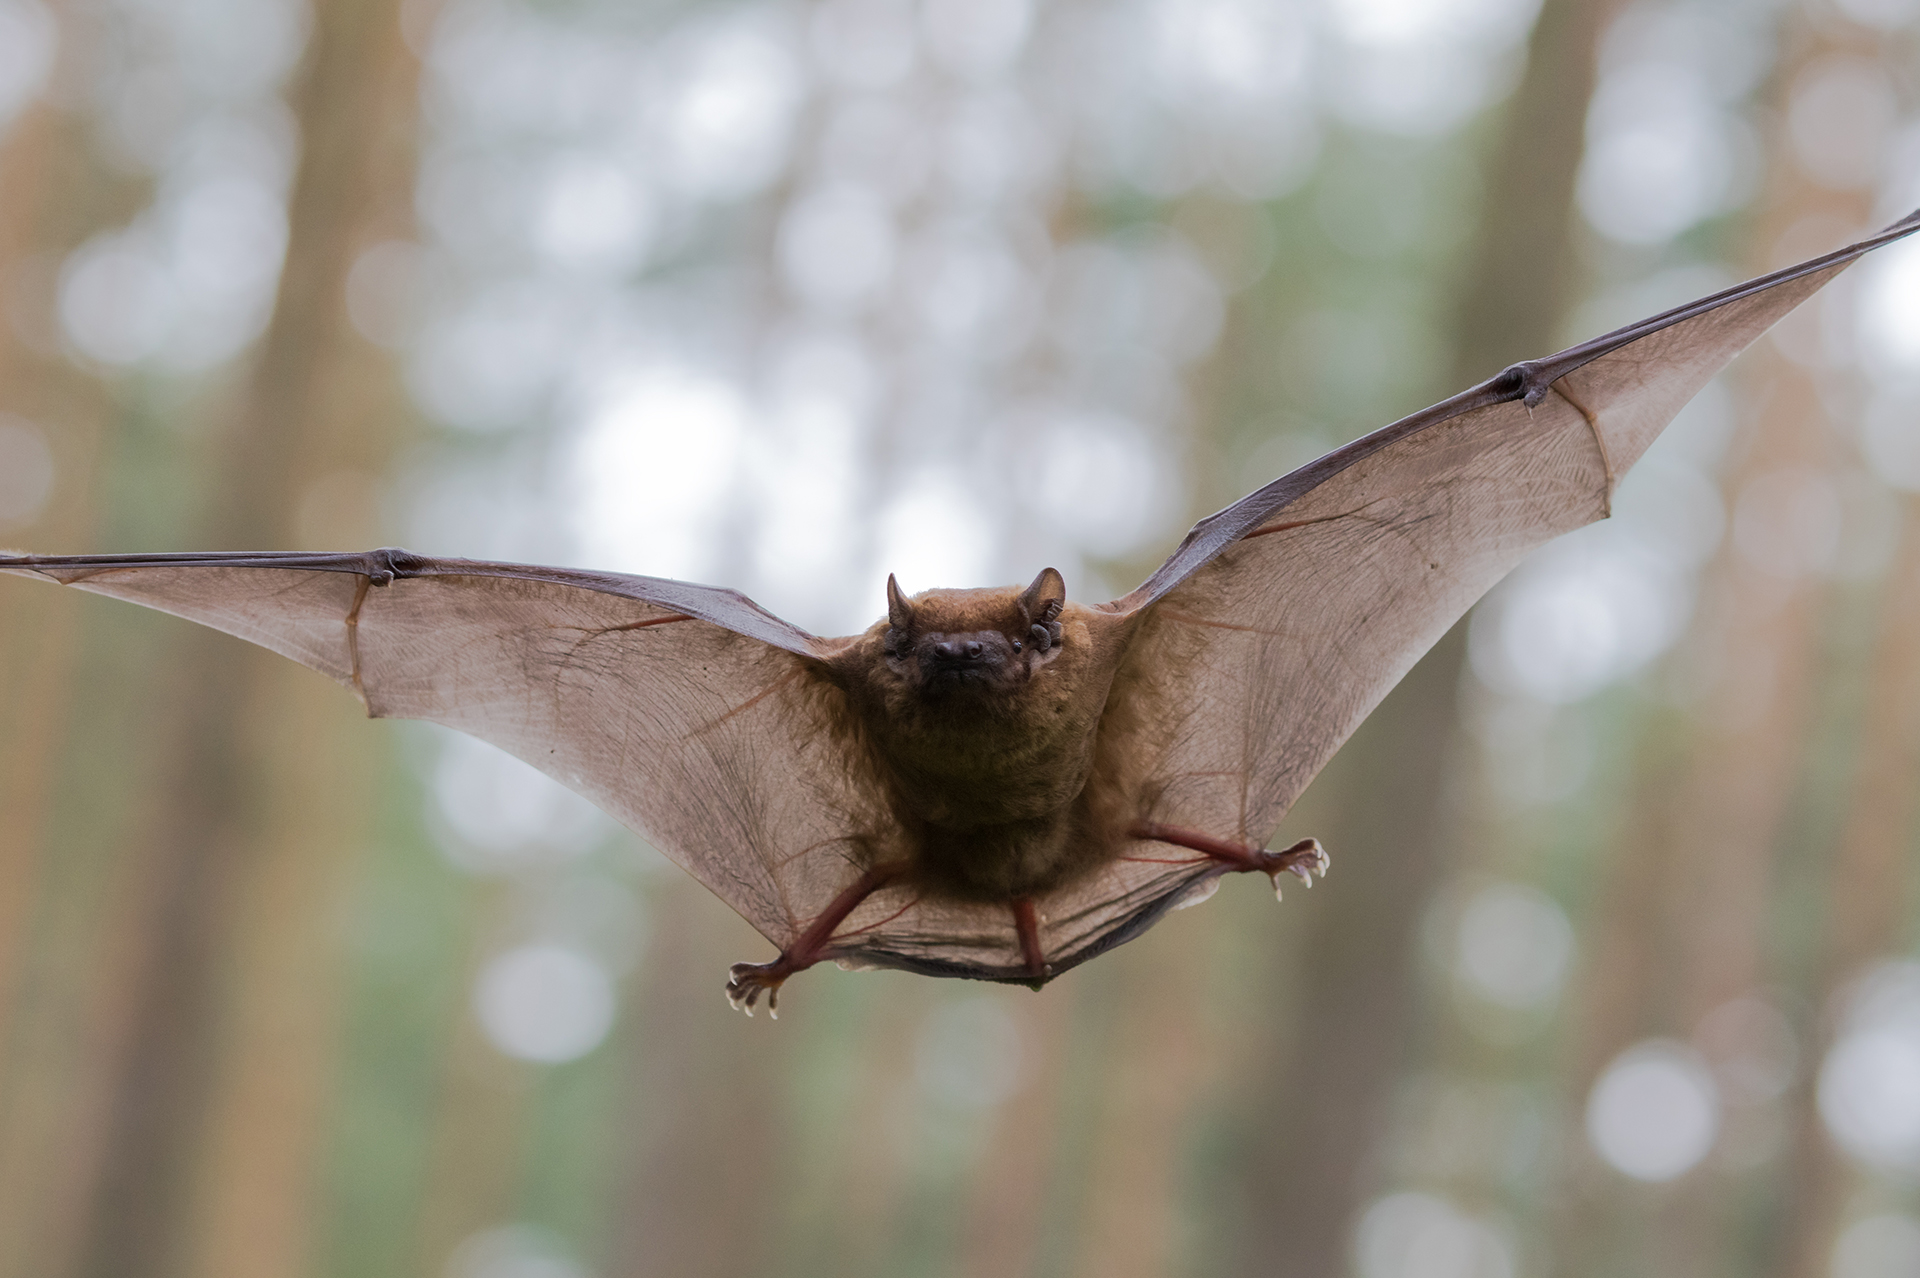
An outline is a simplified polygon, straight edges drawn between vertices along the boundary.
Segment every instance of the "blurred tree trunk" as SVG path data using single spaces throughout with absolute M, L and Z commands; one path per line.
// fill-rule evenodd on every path
M 1842 1158 L 1823 1129 L 1814 1094 L 1819 1061 L 1832 1044 L 1836 995 L 1874 959 L 1904 951 L 1914 872 L 1912 861 L 1916 800 L 1913 777 L 1920 773 L 1920 507 L 1909 497 L 1903 499 L 1901 547 L 1889 577 L 1869 684 L 1869 697 L 1846 824 L 1831 862 L 1821 870 L 1829 888 L 1815 1007 L 1823 1013 L 1808 1028 L 1802 1074 L 1790 1095 L 1793 1127 L 1784 1178 L 1786 1208 L 1776 1271 L 1792 1278 L 1819 1278 L 1828 1273 L 1833 1245 L 1859 1171 Z
M 72 1213 L 60 1211 L 75 1189 L 75 1133 L 62 1122 L 82 1117 L 69 1103 L 79 1017 L 60 996 L 81 994 L 57 978 L 54 991 L 36 988 L 43 977 L 74 970 L 50 950 L 75 960 L 85 948 L 62 945 L 45 900 L 52 810 L 68 758 L 62 746 L 77 694 L 84 696 L 82 600 L 59 591 L 10 589 L 0 617 L 0 1021 L 7 1029 L 0 1088 L 0 1231 L 0 1274 L 35 1274 L 72 1239 Z M 0 275 L 6 305 L 0 331 L 0 408 L 43 426 L 54 459 L 54 484 L 49 503 L 32 525 L 0 533 L 0 541 L 48 551 L 83 549 L 91 539 L 98 457 L 112 434 L 111 409 L 98 383 L 60 358 L 52 301 L 55 262 L 116 211 L 127 186 L 94 163 L 82 120 L 41 103 L 15 120 L 0 151 Z
M 462 1014 L 439 1063 L 437 1107 L 417 1224 L 417 1244 L 405 1272 L 437 1274 L 449 1267 L 449 1259 L 462 1241 L 474 1233 L 514 1218 L 531 1079 L 529 1067 L 507 1057 L 488 1041 L 475 1017 Z M 492 951 L 492 928 L 481 925 L 466 968 L 469 989 L 473 973 Z M 505 913 L 496 891 L 494 914 Z
M 1831 589 L 1809 575 L 1755 561 L 1731 533 L 1701 587 L 1701 604 L 1679 660 L 1700 686 L 1674 768 L 1648 767 L 1639 809 L 1645 812 L 1616 859 L 1577 1006 L 1587 1014 L 1576 1030 L 1571 1094 L 1582 1099 L 1612 1056 L 1647 1034 L 1689 1036 L 1706 1014 L 1729 1000 L 1761 989 L 1769 974 L 1769 911 L 1782 857 L 1821 855 L 1824 849 L 1782 846 L 1790 803 L 1807 770 L 1819 695 L 1822 634 Z M 1616 1263 L 1674 1272 L 1744 1272 L 1773 1249 L 1744 1229 L 1749 1200 L 1741 1181 L 1696 1175 L 1667 1195 L 1650 1230 L 1645 1199 L 1615 1175 L 1588 1161 L 1578 1175 L 1552 1249 L 1562 1273 L 1612 1272 Z M 1780 360 L 1767 342 L 1762 360 L 1743 365 L 1743 413 L 1724 484 L 1728 512 L 1753 499 L 1752 481 L 1777 473 L 1832 474 L 1838 458 L 1819 371 Z M 1794 165 L 1784 102 L 1776 102 L 1768 148 L 1773 183 L 1754 227 L 1754 273 L 1837 246 L 1869 213 L 1865 195 L 1820 190 Z M 1832 52 L 1793 9 L 1775 82 L 1782 90 L 1811 59 Z M 1824 225 L 1820 242 L 1797 243 L 1790 231 Z M 1753 516 L 1784 520 L 1791 512 L 1755 510 Z M 1811 314 L 1786 321 L 1813 324 Z
M 1913 856 L 1916 810 L 1914 778 L 1920 771 L 1920 502 L 1903 495 L 1899 503 L 1900 537 L 1883 589 L 1862 721 L 1859 725 L 1845 822 L 1817 876 L 1826 893 L 1815 970 L 1809 974 L 1812 1016 L 1804 1023 L 1802 1071 L 1789 1095 L 1791 1135 L 1780 1182 L 1785 1207 L 1768 1251 L 1772 1271 L 1786 1278 L 1817 1278 L 1828 1273 L 1833 1245 L 1861 1173 L 1841 1156 L 1823 1127 L 1815 1098 L 1819 1063 L 1833 1043 L 1839 994 L 1873 960 L 1905 950 L 1914 879 Z M 1863 225 L 1872 214 L 1872 192 L 1818 193 L 1801 177 L 1795 213 Z M 1879 54 L 1863 32 L 1829 24 L 1799 34 L 1792 70 L 1831 54 Z M 1807 421 L 1830 398 L 1811 385 Z M 1827 846 L 1806 849 L 1809 857 L 1821 857 Z
M 17 332 L 25 318 L 17 296 L 42 235 L 61 220 L 54 211 L 75 195 L 72 168 L 54 163 L 65 139 L 54 111 L 42 104 L 14 123 L 0 151 L 0 277 L 10 303 L 1 314 L 0 341 L 0 409 L 37 422 L 58 421 L 64 428 L 46 439 L 55 455 L 54 488 L 47 507 L 28 528 L 0 527 L 0 545 L 32 540 L 37 547 L 78 546 L 85 528 L 91 455 L 97 446 L 99 405 L 90 405 L 86 427 L 70 420 L 75 405 L 55 370 L 22 346 Z M 0 617 L 0 814 L 0 977 L 0 1024 L 6 1023 L 29 936 L 29 910 L 61 726 L 73 667 L 75 613 L 70 601 L 52 593 L 15 590 Z
M 1058 1116 L 1068 1108 L 1065 1094 L 1074 1082 L 1068 1070 L 1072 993 L 1067 996 L 1025 1000 L 1026 1006 L 1016 1019 L 1025 1048 L 1026 1076 L 1019 1091 L 998 1114 L 976 1173 L 972 1193 L 964 1210 L 960 1247 L 954 1270 L 965 1278 L 1001 1278 L 1038 1272 L 1055 1146 L 1059 1132 Z
M 107 980 L 122 987 L 120 1053 L 109 1095 L 81 1267 L 87 1275 L 299 1273 L 305 1265 L 318 1119 L 328 1091 L 338 904 L 347 867 L 366 836 L 370 794 L 379 783 L 378 740 L 336 688 L 266 653 L 200 630 L 182 638 L 160 698 L 170 711 L 145 747 L 169 766 L 136 837 L 113 928 L 120 946 Z M 400 401 L 384 359 L 361 344 L 344 323 L 344 278 L 357 248 L 406 224 L 411 182 L 407 145 L 414 95 L 393 0 L 331 0 L 318 6 L 296 107 L 303 147 L 290 204 L 288 248 L 275 309 L 230 429 L 222 433 L 203 537 L 214 547 L 269 548 L 292 544 L 295 514 L 315 477 L 341 471 L 375 474 L 385 461 Z M 374 529 L 335 527 L 347 541 L 368 538 Z
M 1836 997 L 1873 960 L 1905 951 L 1914 833 L 1914 775 L 1920 772 L 1920 510 L 1909 496 L 1901 508 L 1901 547 L 1889 578 L 1872 671 L 1851 801 L 1834 859 L 1821 871 L 1829 890 L 1816 993 L 1822 1014 L 1809 1028 L 1803 1073 L 1793 1091 L 1793 1137 L 1784 1176 L 1788 1207 L 1776 1271 L 1797 1278 L 1818 1278 L 1826 1273 L 1849 1193 L 1859 1181 L 1859 1171 L 1842 1158 L 1823 1128 L 1814 1097 L 1819 1061 L 1834 1044 Z
M 1444 865 L 1452 828 L 1447 782 L 1457 727 L 1457 690 L 1465 655 L 1465 625 L 1456 626 L 1414 669 L 1347 744 L 1337 775 L 1345 790 L 1338 821 L 1322 834 L 1336 861 L 1328 890 L 1303 903 L 1296 925 L 1305 926 L 1304 961 L 1273 978 L 1306 983 L 1300 1013 L 1249 1080 L 1255 1116 L 1241 1182 L 1244 1201 L 1240 1270 L 1248 1274 L 1329 1275 L 1345 1271 L 1352 1218 L 1376 1186 L 1375 1158 L 1411 1037 L 1415 1011 L 1415 933 Z M 1490 377 L 1509 362 L 1550 352 L 1569 294 L 1568 231 L 1598 37 L 1611 3 L 1545 5 L 1531 37 L 1526 74 L 1506 112 L 1506 131 L 1486 190 L 1471 274 L 1462 284 L 1453 388 Z
M 728 965 L 752 954 L 765 942 L 692 879 L 681 877 L 658 896 L 659 931 L 650 939 L 644 984 L 631 1009 L 642 1045 L 629 1094 L 634 1110 L 622 1122 L 633 1150 L 620 1193 L 607 1273 L 638 1278 L 687 1274 L 742 1275 L 786 1270 L 788 1262 L 769 1247 L 779 1221 L 770 1219 L 786 1195 L 778 1177 L 778 1098 L 792 1043 L 780 1036 L 788 1026 L 732 1014 L 715 1024 Z M 887 1098 L 863 1087 L 854 1114 L 882 1128 L 869 1147 L 886 1148 Z M 868 1040 L 871 1068 L 883 1077 L 897 1047 Z M 839 1273 L 866 1273 L 860 1253 L 841 1253 Z M 881 1250 L 877 1229 L 843 1241 Z M 845 1186 L 834 1205 L 843 1216 L 854 1187 Z M 790 988 L 787 1008 L 793 1011 L 803 991 Z
M 1079 1203 L 1059 1206 L 1079 1209 L 1079 1226 L 1073 1272 L 1088 1278 L 1164 1275 L 1175 1260 L 1183 1138 L 1203 1097 L 1211 1092 L 1205 1038 L 1193 992 L 1206 977 L 1203 947 L 1188 945 L 1135 946 L 1109 957 L 1108 988 L 1118 994 L 1106 1021 L 1098 1099 L 1085 1165 L 1079 1168 Z M 1231 1088 L 1238 1080 L 1220 1080 Z

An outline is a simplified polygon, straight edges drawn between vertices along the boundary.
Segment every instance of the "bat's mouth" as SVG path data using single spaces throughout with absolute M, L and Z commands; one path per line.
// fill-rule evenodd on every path
M 978 664 L 968 665 L 945 665 L 936 667 L 929 673 L 928 686 L 946 688 L 987 685 L 996 681 L 997 669 Z

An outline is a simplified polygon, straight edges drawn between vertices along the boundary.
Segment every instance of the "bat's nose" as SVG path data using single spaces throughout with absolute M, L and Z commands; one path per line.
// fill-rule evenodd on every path
M 933 646 L 935 656 L 943 664 L 951 664 L 955 665 L 980 662 L 984 656 L 984 646 L 978 641 L 942 641 Z

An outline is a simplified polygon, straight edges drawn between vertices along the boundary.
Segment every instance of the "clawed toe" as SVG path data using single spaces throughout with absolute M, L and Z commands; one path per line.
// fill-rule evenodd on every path
M 1279 854 L 1286 870 L 1294 874 L 1310 887 L 1315 873 L 1324 877 L 1330 865 L 1330 858 L 1317 839 L 1306 839 Z
M 1306 839 L 1278 853 L 1269 853 L 1267 864 L 1263 866 L 1273 883 L 1277 899 L 1283 899 L 1281 888 L 1281 874 L 1292 873 L 1307 887 L 1311 887 L 1316 873 L 1324 877 L 1331 861 L 1318 839 Z
M 731 967 L 726 992 L 730 1006 L 744 1012 L 750 1017 L 762 993 L 766 994 L 770 1018 L 778 1019 L 777 1006 L 779 988 L 790 973 L 783 959 L 767 964 L 736 963 Z

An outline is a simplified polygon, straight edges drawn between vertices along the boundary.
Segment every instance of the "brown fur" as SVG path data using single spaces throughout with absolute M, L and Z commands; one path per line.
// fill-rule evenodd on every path
M 968 900 L 1006 901 L 1051 891 L 1093 869 L 1118 851 L 1122 824 L 1137 815 L 1125 809 L 1122 751 L 1101 743 L 1113 676 L 1131 621 L 1100 610 L 1065 603 L 1057 615 L 1061 640 L 1043 652 L 1029 637 L 1034 618 L 1023 605 L 1036 587 L 926 591 L 910 600 L 911 625 L 889 653 L 890 621 L 880 621 L 829 660 L 827 675 L 845 696 L 844 740 L 883 781 L 906 845 L 898 850 L 922 892 Z M 965 684 L 928 674 L 926 652 L 941 639 L 979 642 L 1005 658 L 993 671 Z

